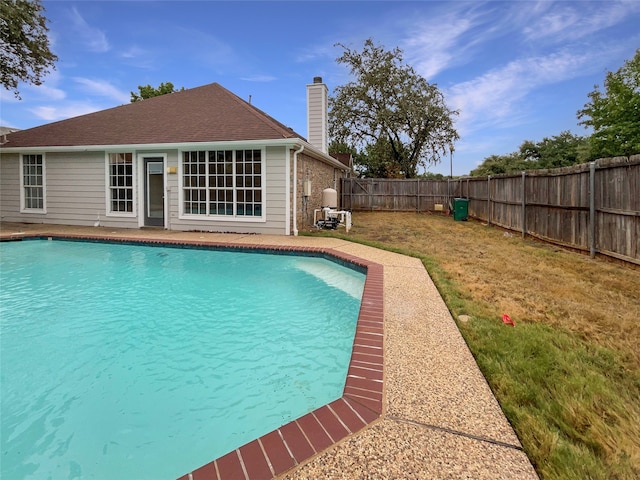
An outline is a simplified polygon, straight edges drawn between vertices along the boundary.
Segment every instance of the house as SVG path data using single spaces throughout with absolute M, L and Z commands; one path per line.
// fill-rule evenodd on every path
M 348 173 L 348 167 L 327 154 L 327 88 L 319 76 L 307 88 L 308 140 L 216 83 L 160 96 L 73 118 L 7 134 L 0 141 L 0 220 L 7 222 L 42 223 L 130 228 L 157 227 L 173 230 L 295 235 L 313 223 L 313 210 L 320 207 L 323 188 L 340 189 L 340 178 Z

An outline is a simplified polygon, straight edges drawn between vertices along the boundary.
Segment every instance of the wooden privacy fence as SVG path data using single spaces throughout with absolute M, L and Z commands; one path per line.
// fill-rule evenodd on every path
M 446 209 L 454 197 L 468 198 L 469 216 L 488 223 L 536 237 L 557 244 L 588 252 L 593 256 L 598 253 L 640 265 L 640 154 L 629 157 L 618 157 L 552 170 L 530 170 L 516 174 L 482 177 L 471 177 L 449 180 L 344 179 L 342 186 L 342 208 L 352 210 L 407 211 L 435 211 L 435 204 L 443 204 Z
M 429 211 L 435 209 L 435 204 L 442 204 L 446 206 L 453 193 L 456 183 L 452 181 L 441 181 L 414 179 L 399 179 L 347 178 L 342 180 L 342 208 L 348 210 L 412 211 Z

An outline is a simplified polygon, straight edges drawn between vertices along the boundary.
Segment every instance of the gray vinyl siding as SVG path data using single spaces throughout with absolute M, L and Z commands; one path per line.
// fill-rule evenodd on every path
M 45 161 L 45 197 L 46 213 L 20 213 L 20 154 L 3 153 L 0 162 L 0 219 L 7 222 L 44 223 L 86 226 L 93 226 L 99 220 L 100 226 L 115 228 L 139 228 L 139 217 L 107 216 L 106 185 L 106 155 L 104 151 L 69 153 L 43 153 Z M 169 173 L 165 169 L 165 180 L 168 209 L 165 213 L 168 228 L 172 230 L 271 234 L 282 235 L 286 233 L 287 185 L 289 174 L 286 169 L 286 155 L 290 155 L 289 147 L 265 147 L 265 182 L 263 198 L 266 221 L 260 222 L 180 219 L 180 208 L 179 197 L 180 179 L 178 173 Z M 166 155 L 166 168 L 175 167 L 179 173 L 180 152 L 176 150 L 141 150 L 133 152 L 137 179 L 134 186 L 134 195 L 136 199 L 135 213 L 139 213 L 143 195 L 139 190 L 145 171 L 138 159 L 142 156 L 157 156 Z
M 101 226 L 116 227 L 137 227 L 137 218 L 106 217 L 106 205 L 105 152 L 59 153 L 44 153 L 44 157 L 46 179 L 45 197 L 46 213 L 20 213 L 20 154 L 4 155 L 1 162 L 2 182 L 2 221 L 33 223 L 43 223 L 86 226 L 92 226 L 99 220 Z
M 0 154 L 0 220 L 8 222 L 18 222 L 22 221 L 19 214 L 20 208 L 20 158 L 18 154 Z
M 114 227 L 137 227 L 137 220 L 132 218 L 106 217 L 106 199 L 105 152 L 83 152 L 81 153 L 52 153 L 46 154 L 46 195 L 47 213 L 44 219 L 45 223 L 90 226 L 99 221 L 101 226 Z

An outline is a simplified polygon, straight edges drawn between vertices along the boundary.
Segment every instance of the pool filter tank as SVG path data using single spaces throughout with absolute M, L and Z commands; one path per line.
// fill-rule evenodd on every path
M 327 188 L 322 191 L 321 208 L 314 210 L 314 224 L 317 228 L 334 229 L 341 225 L 345 226 L 347 233 L 351 226 L 351 212 L 338 210 L 338 201 L 337 190 L 331 188 Z M 321 214 L 321 219 L 316 221 L 318 214 Z
M 321 206 L 322 208 L 337 209 L 338 202 L 337 201 L 337 191 L 332 188 L 327 188 L 322 191 L 322 197 Z

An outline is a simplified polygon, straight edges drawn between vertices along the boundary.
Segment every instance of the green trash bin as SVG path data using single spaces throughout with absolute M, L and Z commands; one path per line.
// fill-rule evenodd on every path
M 468 218 L 468 208 L 469 200 L 464 198 L 454 198 L 453 205 L 453 215 L 455 221 L 466 221 Z

